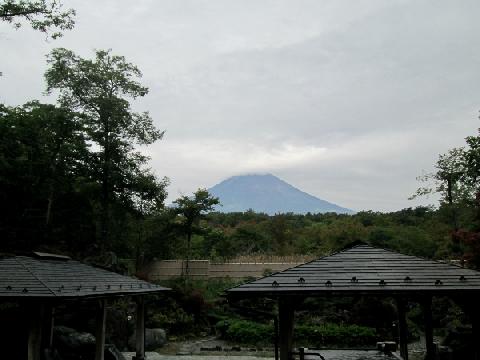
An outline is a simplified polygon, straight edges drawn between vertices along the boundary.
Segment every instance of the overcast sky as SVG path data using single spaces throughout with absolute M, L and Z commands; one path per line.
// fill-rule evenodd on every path
M 144 74 L 143 82 L 151 92 L 134 106 L 136 110 L 149 110 L 158 128 L 166 130 L 165 139 L 147 148 L 155 174 L 171 178 L 170 200 L 201 187 L 210 187 L 229 176 L 252 173 L 271 173 L 315 196 L 355 210 L 391 211 L 426 202 L 406 200 L 419 187 L 415 177 L 431 170 L 439 154 L 464 143 L 464 137 L 475 134 L 480 123 L 477 118 L 480 107 L 480 2 L 476 0 L 383 0 L 379 1 L 301 0 L 78 0 L 64 1 L 65 6 L 77 10 L 76 27 L 59 40 L 46 42 L 44 36 L 25 27 L 15 32 L 8 24 L 0 24 L 0 102 L 16 106 L 32 99 L 47 100 L 41 96 L 44 89 L 45 56 L 53 47 L 66 47 L 85 57 L 91 57 L 94 49 L 111 49 L 139 67 Z

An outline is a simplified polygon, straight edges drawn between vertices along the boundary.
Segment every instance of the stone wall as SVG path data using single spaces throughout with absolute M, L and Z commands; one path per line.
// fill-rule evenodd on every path
M 273 272 L 281 271 L 301 264 L 302 263 L 212 263 L 208 260 L 189 260 L 189 270 L 190 278 L 195 279 L 199 279 L 230 278 L 241 279 L 250 277 L 257 278 L 264 276 L 266 271 Z M 149 281 L 164 280 L 185 275 L 186 264 L 186 260 L 163 260 L 151 263 L 146 270 L 146 274 Z

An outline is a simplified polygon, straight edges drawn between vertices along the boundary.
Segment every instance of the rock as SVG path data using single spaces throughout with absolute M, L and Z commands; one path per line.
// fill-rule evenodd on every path
M 397 350 L 397 346 L 396 342 L 388 341 L 386 341 L 384 347 L 384 352 L 395 352 Z
M 167 338 L 166 333 L 164 329 L 158 328 L 148 329 L 148 327 L 145 331 L 145 350 L 150 351 L 157 349 L 161 347 L 167 343 Z M 128 343 L 131 349 L 135 349 L 136 343 L 136 334 L 134 333 L 130 338 Z
M 383 352 L 387 353 L 391 352 L 395 352 L 397 350 L 397 346 L 396 342 L 389 341 L 385 341 L 383 342 L 377 342 L 377 346 L 376 344 L 377 349 Z
M 107 360 L 126 360 L 124 355 L 117 349 L 115 345 L 111 344 L 106 344 L 105 346 L 105 350 L 104 359 Z
M 161 360 L 165 358 L 161 355 L 155 352 L 148 352 L 145 354 L 147 360 Z M 136 353 L 134 352 L 123 352 L 122 355 L 124 356 L 125 360 L 131 360 L 135 357 Z
M 74 329 L 68 327 L 62 326 L 55 326 L 54 329 L 54 337 L 63 347 L 74 350 L 89 349 L 95 348 L 95 338 L 92 334 L 85 332 L 78 332 Z
M 67 360 L 80 360 L 93 357 L 95 353 L 95 338 L 92 334 L 84 332 L 79 332 L 71 328 L 63 326 L 56 326 L 54 329 L 54 344 L 61 358 Z

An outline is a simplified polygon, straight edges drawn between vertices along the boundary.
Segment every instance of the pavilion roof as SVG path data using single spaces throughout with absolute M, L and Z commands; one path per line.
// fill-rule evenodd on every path
M 245 297 L 254 296 L 314 295 L 342 294 L 346 295 L 363 294 L 377 294 L 382 295 L 426 293 L 445 294 L 480 291 L 480 272 L 443 262 L 428 260 L 366 245 L 361 244 L 333 254 L 259 279 L 230 289 L 226 292 L 230 296 Z
M 125 295 L 137 295 L 165 291 L 170 289 L 141 280 L 84 264 L 80 262 L 72 260 L 67 257 L 51 256 L 37 252 L 38 258 L 22 256 L 17 256 L 0 259 L 0 299 L 23 299 L 33 298 L 56 299 L 83 298 L 97 297 L 101 298 Z

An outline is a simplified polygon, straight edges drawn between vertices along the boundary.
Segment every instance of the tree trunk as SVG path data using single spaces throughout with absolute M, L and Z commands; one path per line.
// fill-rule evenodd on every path
M 102 206 L 101 227 L 101 231 L 100 252 L 103 253 L 108 245 L 109 237 L 109 196 L 110 186 L 109 182 L 110 174 L 110 152 L 109 121 L 108 116 L 101 116 L 104 127 L 104 135 L 103 133 L 104 141 L 103 157 L 102 172 Z
M 477 231 L 480 230 L 480 190 L 476 192 L 476 197 L 475 201 L 476 205 L 476 209 L 477 225 Z
M 459 228 L 458 223 L 456 210 L 454 206 L 453 197 L 453 182 L 451 178 L 447 179 L 447 199 L 451 213 L 452 219 L 452 224 L 454 228 L 454 231 L 457 232 Z
M 190 255 L 191 241 L 192 232 L 191 228 L 189 228 L 187 234 L 187 247 L 186 262 L 186 266 L 185 271 L 186 279 L 188 279 L 190 274 L 189 263 L 190 259 Z
M 47 202 L 47 206 L 45 220 L 45 224 L 47 227 L 48 228 L 50 224 L 51 220 L 51 215 L 53 202 L 54 196 L 54 186 L 52 181 L 49 187 L 49 190 Z

